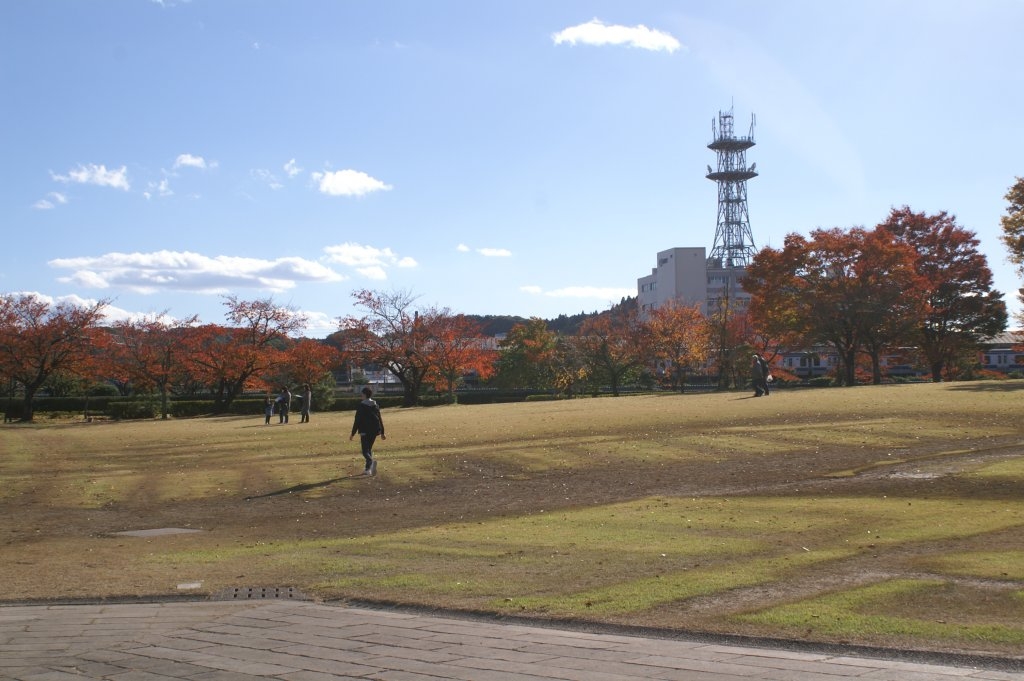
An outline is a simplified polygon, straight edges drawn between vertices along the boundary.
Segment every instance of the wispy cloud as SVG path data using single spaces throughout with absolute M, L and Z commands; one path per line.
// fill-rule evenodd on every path
M 573 46 L 580 44 L 597 46 L 610 45 L 623 45 L 646 50 L 672 53 L 682 47 L 679 41 L 670 34 L 641 25 L 633 26 L 609 25 L 596 18 L 586 23 L 566 28 L 552 35 L 555 44 L 566 43 Z
M 115 188 L 127 191 L 131 188 L 128 180 L 126 165 L 116 169 L 108 170 L 105 165 L 89 164 L 87 165 L 80 165 L 65 175 L 61 175 L 51 172 L 51 177 L 56 181 L 64 183 L 90 184 Z
M 350 169 L 311 173 L 311 176 L 321 193 L 333 196 L 362 196 L 373 192 L 391 190 L 393 187 L 363 172 Z
M 150 253 L 108 253 L 103 256 L 54 259 L 47 263 L 55 269 L 73 270 L 71 275 L 58 279 L 64 283 L 71 283 L 87 288 L 107 289 L 122 288 L 135 292 L 149 294 L 170 290 L 210 294 L 221 294 L 242 288 L 281 291 L 292 289 L 300 282 L 338 282 L 346 278 L 323 264 L 296 257 L 285 257 L 269 260 L 228 256 L 206 256 L 198 253 L 168 251 L 164 250 Z
M 514 254 L 510 250 L 503 248 L 484 247 L 480 248 L 472 249 L 465 244 L 461 243 L 456 246 L 456 250 L 459 252 L 467 253 L 475 250 L 475 252 L 485 257 L 510 257 Z
M 300 174 L 304 170 L 297 165 L 296 159 L 293 158 L 283 165 L 283 169 L 289 178 L 293 178 Z
M 326 256 L 325 260 L 331 264 L 339 264 L 351 267 L 367 278 L 377 280 L 383 280 L 387 278 L 387 269 L 391 267 L 408 268 L 417 267 L 417 262 L 411 257 L 400 257 L 389 248 L 379 248 L 348 242 L 339 245 L 329 246 L 324 249 Z
M 266 169 L 254 169 L 250 171 L 250 175 L 257 180 L 268 185 L 273 190 L 278 190 L 284 187 L 284 186 L 273 173 Z
M 62 205 L 68 203 L 68 199 L 66 195 L 59 192 L 48 192 L 47 198 L 41 199 L 34 204 L 32 207 L 38 210 L 50 210 L 56 207 L 56 205 L 61 204 Z
M 478 248 L 476 252 L 486 257 L 511 257 L 512 253 L 510 250 L 502 248 L 486 248 Z
M 175 193 L 170 189 L 169 180 L 164 178 L 158 182 L 149 182 L 147 191 L 143 191 L 143 196 L 148 200 L 152 198 L 155 195 L 162 197 L 172 196 Z

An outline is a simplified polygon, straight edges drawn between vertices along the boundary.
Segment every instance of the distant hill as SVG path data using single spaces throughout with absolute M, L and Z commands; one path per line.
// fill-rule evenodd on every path
M 626 297 L 611 308 L 603 312 L 596 311 L 591 313 L 581 312 L 579 314 L 569 315 L 562 314 L 553 319 L 545 319 L 546 326 L 551 331 L 566 335 L 576 334 L 583 322 L 589 318 L 607 314 L 624 306 L 636 305 L 636 297 Z M 466 317 L 481 325 L 483 336 L 495 336 L 508 333 L 517 324 L 524 324 L 530 320 L 521 316 L 498 315 L 471 315 L 467 314 Z

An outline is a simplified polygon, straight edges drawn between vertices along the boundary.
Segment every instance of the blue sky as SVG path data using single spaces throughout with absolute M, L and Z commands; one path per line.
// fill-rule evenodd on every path
M 654 267 L 658 250 L 713 245 L 717 188 L 703 176 L 716 157 L 707 148 L 718 111 L 732 109 L 741 135 L 756 114 L 755 147 L 746 153 L 761 175 L 748 183 L 750 222 L 756 246 L 781 246 L 784 234 L 822 227 L 874 226 L 900 205 L 931 213 L 946 210 L 977 235 L 1012 312 L 1020 284 L 999 238 L 1006 191 L 1024 171 L 1023 0 L 796 1 L 368 0 L 39 0 L 0 4 L 0 144 L 4 165 L 0 204 L 5 240 L 0 259 L 0 290 L 76 300 L 111 299 L 110 317 L 160 313 L 224 323 L 223 295 L 274 299 L 308 315 L 310 337 L 335 331 L 337 318 L 353 313 L 352 290 L 410 291 L 422 306 L 436 305 L 465 313 L 551 317 L 600 310 L 636 291 L 636 280 Z

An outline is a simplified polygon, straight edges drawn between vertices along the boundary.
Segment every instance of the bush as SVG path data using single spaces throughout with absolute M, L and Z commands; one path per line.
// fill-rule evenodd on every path
M 828 376 L 820 376 L 809 380 L 808 383 L 811 387 L 831 387 L 834 383 L 832 378 Z
M 154 418 L 158 415 L 159 409 L 158 404 L 151 399 L 147 398 L 124 400 L 112 402 L 108 406 L 108 415 L 117 420 L 140 419 L 150 419 Z
M 528 391 L 509 391 L 487 390 L 458 391 L 458 403 L 465 405 L 491 404 L 521 402 L 527 399 L 531 393 Z

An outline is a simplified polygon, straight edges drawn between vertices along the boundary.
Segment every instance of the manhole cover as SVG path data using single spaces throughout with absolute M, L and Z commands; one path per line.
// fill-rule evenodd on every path
M 154 528 L 156 529 L 132 530 L 128 531 L 114 532 L 113 534 L 117 536 L 147 537 L 151 537 L 180 534 L 197 533 L 203 531 L 198 529 L 178 528 Z
M 226 589 L 213 595 L 214 600 L 252 600 L 275 599 L 312 600 L 294 587 L 236 587 Z

